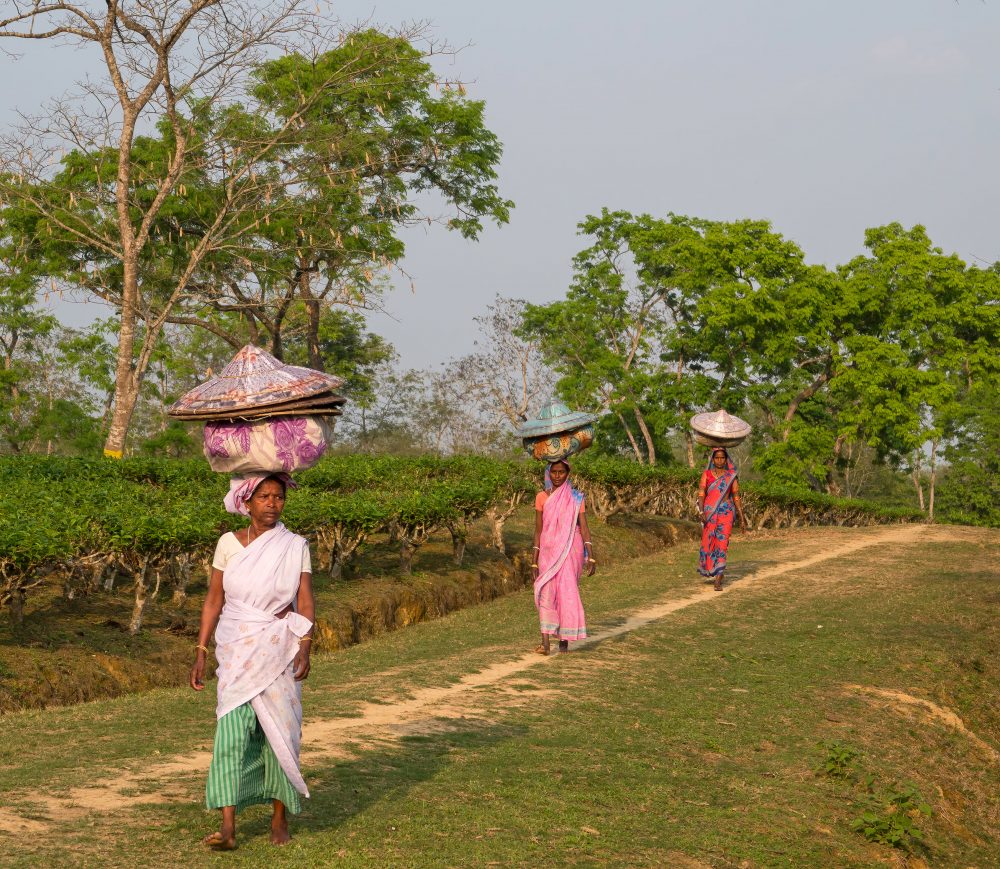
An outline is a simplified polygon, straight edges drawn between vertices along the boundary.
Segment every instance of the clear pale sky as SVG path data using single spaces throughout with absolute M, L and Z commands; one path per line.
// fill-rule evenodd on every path
M 508 227 L 488 229 L 477 244 L 438 228 L 408 232 L 406 267 L 416 279 L 416 293 L 401 286 L 386 298 L 391 317 L 372 315 L 369 326 L 394 342 L 406 367 L 429 367 L 472 349 L 475 317 L 498 293 L 542 302 L 562 297 L 570 279 L 570 257 L 584 245 L 574 229 L 579 219 L 604 207 L 666 215 L 669 211 L 718 219 L 765 218 L 802 246 L 809 261 L 837 264 L 861 251 L 864 228 L 894 220 L 925 224 L 936 244 L 972 262 L 1000 260 L 1000 55 L 1000 4 L 965 0 L 846 0 L 828 4 L 810 0 L 620 0 L 616 3 L 562 0 L 492 3 L 451 0 L 363 3 L 353 0 L 332 6 L 344 20 L 367 18 L 389 23 L 428 18 L 438 36 L 467 47 L 441 71 L 469 82 L 470 95 L 486 101 L 488 123 L 504 144 L 500 189 L 517 204 Z M 12 106 L 30 108 L 65 89 L 63 75 L 77 75 L 84 61 L 80 55 L 32 45 L 17 64 L 0 56 L 0 123 L 10 120 Z

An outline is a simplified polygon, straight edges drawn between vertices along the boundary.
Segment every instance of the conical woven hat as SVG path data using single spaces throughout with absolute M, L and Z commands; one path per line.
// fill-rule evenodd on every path
M 735 442 L 746 438 L 752 432 L 751 425 L 721 409 L 717 411 L 697 414 L 690 419 L 691 428 L 698 433 L 712 438 Z
M 241 349 L 220 374 L 189 391 L 170 407 L 168 415 L 182 418 L 214 412 L 230 412 L 235 416 L 240 411 L 261 408 L 293 401 L 300 401 L 314 395 L 337 388 L 344 383 L 340 378 L 308 368 L 286 365 L 265 351 L 252 345 L 248 345 Z
M 341 415 L 345 399 L 332 393 L 322 393 L 317 396 L 300 401 L 296 401 L 247 409 L 198 412 L 186 413 L 178 418 L 188 421 L 257 420 L 268 419 L 283 416 L 320 416 L 331 417 Z

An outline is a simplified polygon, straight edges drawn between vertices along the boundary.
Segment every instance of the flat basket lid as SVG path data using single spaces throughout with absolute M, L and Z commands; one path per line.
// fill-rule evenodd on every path
M 690 425 L 693 430 L 706 436 L 729 440 L 733 440 L 747 437 L 751 433 L 752 427 L 743 420 L 721 409 L 716 411 L 697 414 L 691 418 Z
M 220 374 L 189 391 L 169 408 L 168 414 L 177 417 L 187 417 L 220 411 L 234 412 L 302 400 L 314 395 L 340 387 L 343 382 L 340 378 L 308 368 L 284 364 L 265 351 L 251 344 L 241 349 Z
M 523 438 L 534 438 L 564 432 L 572 431 L 594 423 L 598 419 L 595 415 L 577 411 L 572 411 L 563 402 L 552 402 L 541 410 L 537 418 L 526 422 L 522 426 L 517 432 L 517 436 Z

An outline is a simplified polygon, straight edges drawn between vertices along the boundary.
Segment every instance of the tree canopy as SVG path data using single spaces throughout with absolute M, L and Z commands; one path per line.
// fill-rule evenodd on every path
M 986 395 L 1000 375 L 997 353 L 1000 269 L 971 266 L 934 246 L 922 225 L 906 229 L 897 222 L 865 232 L 866 252 L 837 269 L 807 264 L 802 249 L 761 220 L 713 221 L 670 214 L 665 219 L 606 210 L 578 224 L 590 244 L 574 258 L 574 275 L 564 300 L 526 307 L 520 332 L 538 339 L 545 358 L 559 374 L 558 392 L 573 405 L 607 412 L 605 446 L 624 447 L 641 461 L 671 460 L 670 451 L 656 442 L 672 440 L 682 460 L 696 463 L 686 421 L 692 413 L 721 406 L 746 416 L 755 424 L 753 467 L 782 485 L 839 494 L 850 468 L 870 454 L 912 474 L 921 504 L 933 516 L 935 483 L 940 460 L 969 428 L 970 397 Z
M 486 220 L 505 223 L 512 203 L 500 196 L 495 181 L 502 146 L 485 124 L 485 104 L 469 98 L 461 83 L 441 80 L 432 69 L 428 51 L 416 46 L 417 32 L 390 34 L 371 29 L 336 32 L 320 27 L 298 2 L 249 7 L 238 24 L 210 0 L 157 0 L 163 15 L 147 4 L 110 4 L 101 20 L 70 5 L 40 6 L 0 23 L 0 38 L 28 38 L 35 22 L 60 13 L 76 26 L 37 33 L 41 39 L 59 35 L 99 49 L 107 64 L 106 90 L 96 86 L 78 118 L 64 109 L 53 113 L 52 123 L 8 137 L 0 153 L 0 223 L 18 256 L 40 277 L 106 302 L 117 311 L 115 391 L 105 450 L 119 456 L 163 330 L 169 324 L 203 327 L 236 348 L 249 341 L 264 343 L 280 358 L 289 322 L 304 335 L 307 361 L 316 368 L 326 367 L 321 345 L 324 313 L 334 305 L 367 306 L 379 292 L 404 251 L 399 228 L 418 221 L 437 222 L 476 240 Z M 268 60 L 263 49 L 278 45 L 285 52 Z

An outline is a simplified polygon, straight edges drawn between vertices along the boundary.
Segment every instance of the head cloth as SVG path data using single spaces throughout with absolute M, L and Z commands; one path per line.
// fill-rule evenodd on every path
M 252 475 L 232 476 L 230 483 L 230 491 L 224 499 L 224 506 L 228 512 L 248 516 L 249 512 L 245 504 L 252 496 L 257 487 L 265 480 L 273 478 L 282 481 L 288 488 L 297 488 L 296 484 L 288 474 L 283 472 L 276 473 L 263 473 Z

